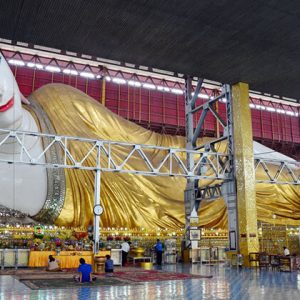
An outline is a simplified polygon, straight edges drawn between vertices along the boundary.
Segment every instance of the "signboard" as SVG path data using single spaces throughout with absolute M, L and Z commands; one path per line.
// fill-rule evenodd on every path
M 190 240 L 193 241 L 199 241 L 201 237 L 201 234 L 200 229 L 191 229 L 190 232 Z

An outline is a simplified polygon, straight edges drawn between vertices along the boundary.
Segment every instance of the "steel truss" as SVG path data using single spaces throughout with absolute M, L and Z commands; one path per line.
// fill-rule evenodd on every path
M 256 177 L 256 183 L 279 184 L 300 185 L 300 162 L 294 161 L 284 161 L 262 158 L 254 157 L 254 165 Z M 195 191 L 196 199 L 198 201 L 212 201 L 221 197 L 224 197 L 224 189 L 222 188 L 222 184 L 211 185 L 202 187 L 198 187 Z
M 206 186 L 202 188 L 198 188 L 196 191 L 196 197 L 197 201 L 207 200 L 208 201 L 212 201 L 222 197 L 222 195 L 221 188 L 222 184 L 215 184 L 217 185 L 207 186 Z
M 294 161 L 284 161 L 255 157 L 254 161 L 254 165 L 256 173 L 261 172 L 264 178 L 256 178 L 256 182 L 261 183 L 266 183 L 287 184 L 300 185 L 300 162 Z
M 183 149 L 135 144 L 102 140 L 97 140 L 75 137 L 54 135 L 35 132 L 29 132 L 0 129 L 0 153 L 4 150 L 6 143 L 15 143 L 15 148 L 19 149 L 18 153 L 13 155 L 13 159 L 0 159 L 0 162 L 19 164 L 41 165 L 50 168 L 78 169 L 96 171 L 125 173 L 155 176 L 168 176 L 191 177 L 199 179 L 218 179 L 222 180 L 226 179 L 229 158 L 227 154 L 215 152 L 196 151 Z M 29 138 L 34 138 L 40 141 L 44 146 L 39 153 L 33 156 L 30 152 L 30 147 L 26 141 Z M 60 148 L 61 157 L 57 161 L 47 162 L 43 158 L 53 147 Z M 189 171 L 186 165 L 186 155 L 192 156 L 195 162 L 193 167 Z M 75 152 L 74 149 L 83 146 L 89 150 L 84 154 Z M 200 168 L 206 170 L 206 174 L 199 175 L 197 170 Z M 131 164 L 134 158 L 134 170 Z

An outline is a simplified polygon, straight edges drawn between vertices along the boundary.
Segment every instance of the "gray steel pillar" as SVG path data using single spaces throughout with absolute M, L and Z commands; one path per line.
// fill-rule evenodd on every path
M 192 80 L 189 76 L 185 80 L 185 105 L 186 127 L 186 148 L 191 151 L 193 148 L 192 142 L 194 133 L 193 127 L 193 123 L 192 102 L 193 99 L 191 95 L 192 91 Z M 189 229 L 190 223 L 190 216 L 193 209 L 195 205 L 195 190 L 194 186 L 195 182 L 195 179 L 188 178 L 186 188 L 184 192 L 185 212 L 185 218 L 186 230 Z M 190 172 L 194 165 L 194 160 L 193 156 L 189 153 L 187 153 L 187 168 Z
M 239 244 L 238 221 L 237 203 L 236 182 L 235 178 L 234 157 L 234 149 L 233 126 L 234 126 L 233 122 L 232 99 L 231 89 L 230 85 L 227 84 L 223 86 L 223 93 L 225 93 L 226 103 L 227 123 L 226 132 L 228 143 L 228 149 L 230 169 L 227 175 L 229 179 L 223 182 L 223 184 L 221 188 L 223 196 L 227 206 L 228 216 L 229 246 L 231 250 L 239 251 Z
M 199 79 L 193 98 L 191 94 L 192 88 L 192 82 L 191 78 L 187 77 L 185 83 L 185 103 L 186 125 L 186 147 L 190 150 L 200 149 L 201 148 L 208 152 L 212 150 L 215 151 L 215 144 L 224 140 L 228 140 L 229 168 L 226 175 L 228 179 L 223 184 L 221 191 L 228 208 L 228 217 L 230 244 L 230 250 L 238 250 L 238 231 L 236 187 L 234 168 L 233 127 L 231 92 L 230 85 L 224 85 L 222 88 L 222 93 L 218 96 L 210 99 L 205 103 L 196 107 L 196 100 L 200 91 L 203 81 L 202 79 Z M 223 137 L 220 137 L 213 141 L 201 146 L 197 146 L 197 139 L 198 139 L 208 111 L 211 111 L 214 116 L 224 129 Z M 201 191 L 201 187 L 198 186 L 198 180 L 188 178 L 185 193 L 185 205 L 186 229 L 188 230 L 190 226 L 190 215 L 193 210 L 198 214 L 201 199 L 197 199 L 198 194 L 198 190 Z M 214 108 L 213 105 L 222 98 L 226 98 L 226 123 Z M 198 110 L 202 110 L 201 116 L 197 121 L 197 125 L 195 131 L 193 124 L 193 116 Z M 194 165 L 193 157 L 189 155 L 187 157 L 187 166 L 190 170 Z M 195 172 L 199 175 L 206 172 L 200 168 Z M 221 160 L 219 164 L 224 164 Z M 215 193 L 211 193 L 212 197 Z M 213 185 L 212 190 L 215 188 Z

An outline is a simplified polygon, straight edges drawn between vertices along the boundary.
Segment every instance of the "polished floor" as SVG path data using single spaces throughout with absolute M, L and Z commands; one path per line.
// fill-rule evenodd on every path
M 245 269 L 239 270 L 230 268 L 223 265 L 213 266 L 209 266 L 196 264 L 192 265 L 186 264 L 184 265 L 179 264 L 175 265 L 164 265 L 161 270 L 207 275 L 208 274 L 214 275 L 212 279 L 194 279 L 170 281 L 152 282 L 137 285 L 105 287 L 80 287 L 72 289 L 44 290 L 31 290 L 13 277 L 9 275 L 0 275 L 0 300 L 6 300 L 11 299 L 18 300 L 25 299 L 31 300 L 40 299 L 51 300 L 68 299 L 72 300 L 99 299 L 130 299 L 134 300 L 153 299 L 234 299 L 240 300 L 245 299 L 270 299 L 274 300 L 281 299 L 300 299 L 300 272 L 287 273 L 263 270 L 263 271 Z

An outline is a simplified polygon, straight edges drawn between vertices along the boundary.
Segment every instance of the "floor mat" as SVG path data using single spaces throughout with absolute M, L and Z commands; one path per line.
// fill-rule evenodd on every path
M 75 282 L 73 278 L 62 278 L 58 279 L 53 278 L 37 279 L 18 279 L 28 287 L 33 290 L 56 289 L 64 289 L 78 287 L 84 287 L 84 286 L 88 287 L 111 286 L 120 286 L 124 285 L 137 284 L 134 282 L 130 281 L 113 277 L 104 277 L 100 279 L 98 277 L 97 280 L 92 283 L 81 283 Z

